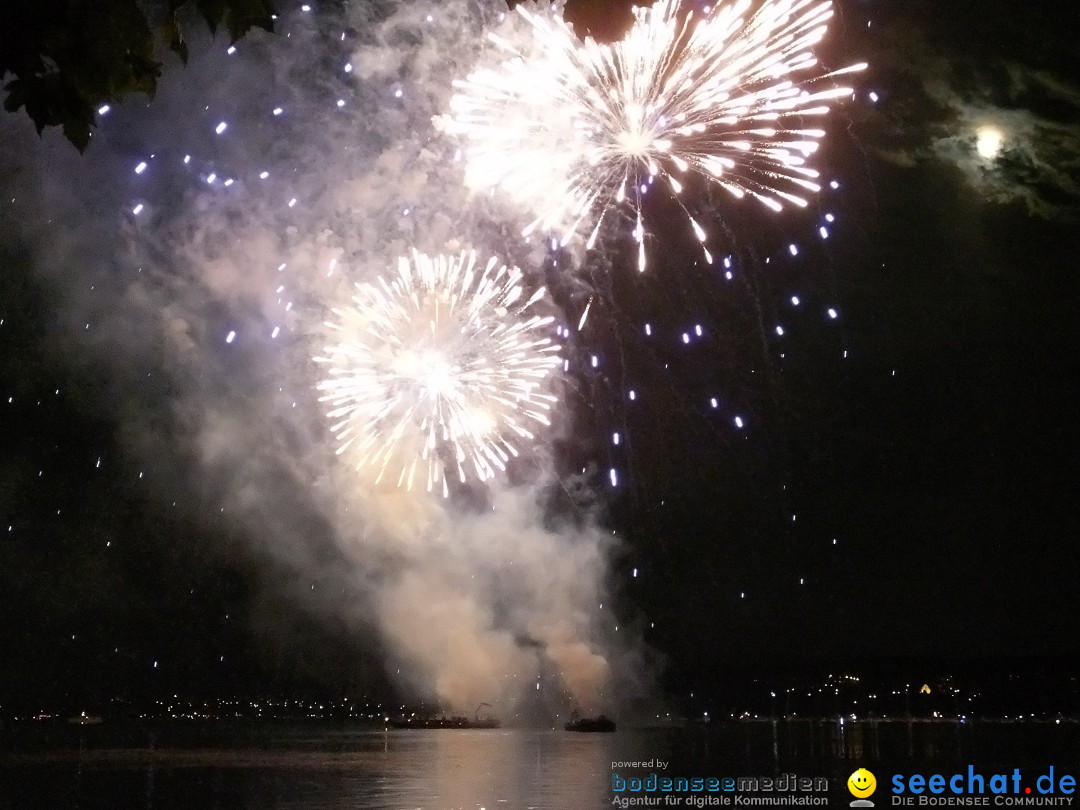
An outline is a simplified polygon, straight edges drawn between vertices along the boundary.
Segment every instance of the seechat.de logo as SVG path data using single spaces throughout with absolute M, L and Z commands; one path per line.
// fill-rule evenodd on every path
M 847 782 L 848 790 L 855 799 L 850 803 L 850 807 L 874 807 L 874 803 L 867 799 L 876 791 L 876 777 L 868 769 L 860 768 L 852 773 Z

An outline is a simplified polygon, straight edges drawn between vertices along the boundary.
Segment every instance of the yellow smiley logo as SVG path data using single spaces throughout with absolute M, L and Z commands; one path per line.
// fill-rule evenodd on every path
M 876 778 L 871 772 L 864 768 L 860 768 L 852 773 L 847 782 L 849 791 L 854 797 L 862 799 L 871 796 L 874 792 L 876 788 Z

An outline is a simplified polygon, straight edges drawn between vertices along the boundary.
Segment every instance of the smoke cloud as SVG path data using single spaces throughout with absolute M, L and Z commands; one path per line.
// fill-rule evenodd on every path
M 487 48 L 482 32 L 507 10 L 494 1 L 420 2 L 355 4 L 346 17 L 299 11 L 280 20 L 278 35 L 253 32 L 230 55 L 226 41 L 194 42 L 188 67 L 170 66 L 152 103 L 132 98 L 106 114 L 84 157 L 50 131 L 40 140 L 21 116 L 5 116 L 0 170 L 11 190 L 4 235 L 32 245 L 39 276 L 56 297 L 58 342 L 75 362 L 101 375 L 124 418 L 127 446 L 145 465 L 163 504 L 179 499 L 196 507 L 208 523 L 227 522 L 273 567 L 272 587 L 303 593 L 310 604 L 348 620 L 360 634 L 375 626 L 390 668 L 420 695 L 436 698 L 447 710 L 470 712 L 484 700 L 505 718 L 528 709 L 593 711 L 612 706 L 613 678 L 636 653 L 602 606 L 611 535 L 590 515 L 548 515 L 544 494 L 557 485 L 549 450 L 541 440 L 507 478 L 461 488 L 448 499 L 381 483 L 337 457 L 315 386 L 320 372 L 311 359 L 325 347 L 330 307 L 347 304 L 354 284 L 386 273 L 411 247 L 434 254 L 471 249 L 522 266 L 535 288 L 545 259 L 543 246 L 520 239 L 523 215 L 464 187 L 457 145 L 431 122 L 446 111 L 453 77 L 465 74 Z

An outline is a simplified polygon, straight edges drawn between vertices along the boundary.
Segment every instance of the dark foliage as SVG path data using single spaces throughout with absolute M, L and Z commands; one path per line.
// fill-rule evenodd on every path
M 165 46 L 185 61 L 188 54 L 181 21 L 190 16 L 200 16 L 213 32 L 223 27 L 235 42 L 254 26 L 272 31 L 273 0 L 170 0 L 157 11 L 147 11 L 135 0 L 6 0 L 0 4 L 0 79 L 6 79 L 4 109 L 14 112 L 24 107 L 40 133 L 47 126 L 61 126 L 67 139 L 81 151 L 87 147 L 99 107 L 137 92 L 153 96 L 163 65 L 156 57 L 159 46 Z

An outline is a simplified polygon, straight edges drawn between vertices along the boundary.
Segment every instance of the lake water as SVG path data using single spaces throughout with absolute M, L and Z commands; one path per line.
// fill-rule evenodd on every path
M 1074 774 L 1080 771 L 1080 728 L 1075 724 L 861 724 L 763 723 L 716 724 L 712 726 L 620 731 L 613 734 L 578 734 L 552 730 L 372 730 L 295 726 L 254 726 L 242 730 L 204 725 L 154 734 L 153 744 L 118 744 L 98 729 L 69 733 L 68 740 L 16 745 L 0 751 L 0 808 L 79 808 L 83 810 L 259 808 L 269 810 L 503 810 L 597 810 L 611 807 L 613 762 L 664 760 L 669 776 L 773 776 L 784 773 L 829 779 L 829 806 L 847 807 L 846 777 L 858 766 L 874 769 L 883 784 L 893 772 L 953 773 L 971 763 L 986 773 L 1017 767 L 1036 775 L 1050 765 Z M 618 774 L 644 777 L 652 770 L 615 767 Z M 878 808 L 888 807 L 886 784 L 881 785 Z

